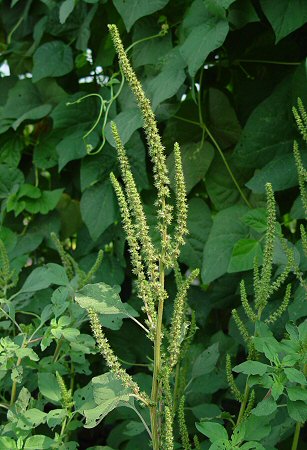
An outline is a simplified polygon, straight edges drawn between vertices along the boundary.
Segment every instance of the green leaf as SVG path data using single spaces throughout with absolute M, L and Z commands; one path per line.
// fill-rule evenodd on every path
M 260 362 L 254 361 L 246 361 L 238 365 L 233 368 L 233 371 L 240 373 L 243 373 L 247 375 L 259 375 L 261 376 L 265 374 L 269 367 L 267 364 L 264 364 Z
M 45 422 L 45 421 L 47 414 L 40 410 L 36 408 L 31 408 L 19 415 L 17 425 L 17 427 L 23 430 L 30 430 L 36 427 Z
M 161 102 L 175 95 L 184 82 L 186 77 L 185 71 L 184 69 L 186 65 L 178 48 L 173 48 L 164 58 L 164 62 L 157 76 L 156 76 L 148 82 L 147 87 L 148 94 L 151 99 L 154 111 Z
M 187 35 L 180 48 L 180 50 L 188 66 L 189 72 L 191 76 L 194 76 L 209 54 L 214 50 L 220 47 L 223 43 L 227 35 L 229 28 L 227 20 L 212 16 L 205 4 L 205 3 L 200 0 L 195 0 L 192 4 L 182 24 L 184 34 Z
M 148 1 L 140 0 L 129 0 L 129 2 L 122 0 L 113 0 L 113 3 L 121 16 L 125 24 L 127 31 L 129 31 L 134 23 L 141 17 L 149 15 L 163 8 L 167 4 L 169 0 L 152 0 Z
M 49 411 L 46 417 L 46 419 L 47 423 L 50 428 L 54 428 L 54 427 L 62 424 L 65 417 L 67 413 L 65 409 L 54 409 L 50 411 Z
M 188 194 L 198 182 L 204 178 L 209 168 L 214 156 L 214 150 L 212 145 L 208 142 L 204 142 L 204 146 L 199 143 L 184 144 L 181 148 L 181 155 L 186 188 Z M 175 170 L 174 153 L 172 152 L 167 159 L 167 166 L 169 170 L 169 174 L 172 188 L 175 189 Z
M 294 368 L 286 368 L 285 367 L 284 372 L 290 382 L 298 383 L 302 385 L 306 385 L 307 384 L 305 375 L 300 371 Z
M 29 348 L 23 348 L 23 347 L 16 350 L 16 356 L 21 359 L 27 357 L 31 360 L 34 361 L 39 361 L 39 357 L 38 356 L 34 351 L 33 349 Z
M 192 372 L 192 378 L 196 378 L 200 376 L 205 375 L 213 371 L 219 358 L 219 343 L 215 343 L 205 350 L 198 356 L 193 365 Z
M 264 446 L 257 442 L 245 442 L 240 448 L 240 449 L 245 450 L 266 450 Z
M 297 173 L 294 158 L 292 154 L 288 154 L 284 155 L 280 155 L 275 158 L 258 171 L 256 171 L 254 175 L 245 185 L 254 192 L 259 194 L 265 192 L 265 183 L 271 183 L 274 191 L 281 191 L 298 185 Z M 307 166 L 307 155 L 303 152 L 302 157 L 303 165 Z
M 61 398 L 61 392 L 55 376 L 53 373 L 38 372 L 38 387 L 41 394 L 49 400 L 56 403 L 60 402 Z
M 33 199 L 30 198 L 24 199 L 25 205 L 25 209 L 33 214 L 41 213 L 39 214 L 46 214 L 54 209 L 57 205 L 62 195 L 63 189 L 57 189 L 52 191 L 41 191 L 41 195 L 39 198 Z
M 143 122 L 138 108 L 131 108 L 121 112 L 112 120 L 116 125 L 118 129 L 121 140 L 124 145 L 126 144 L 134 132 L 136 130 L 142 126 Z M 114 147 L 116 147 L 116 145 L 112 134 L 110 121 L 106 127 L 105 131 L 105 135 L 108 142 Z
M 73 63 L 72 50 L 68 45 L 61 41 L 52 41 L 44 44 L 39 47 L 35 52 L 33 58 L 33 82 L 37 82 L 41 79 L 48 77 L 59 77 L 64 75 L 70 72 L 73 68 Z
M 69 283 L 65 270 L 63 267 L 53 263 L 50 263 L 45 266 L 36 268 L 32 271 L 26 280 L 20 291 L 21 292 L 33 292 L 44 289 L 48 287 L 52 284 L 61 285 L 68 285 Z
M 267 227 L 267 218 L 266 209 L 264 208 L 256 208 L 248 212 L 242 217 L 242 221 L 247 225 L 254 230 L 255 230 L 260 233 L 264 233 L 266 231 Z
M 276 37 L 276 43 L 286 36 L 305 24 L 307 20 L 307 3 L 303 0 L 279 0 L 277 3 L 273 3 L 269 0 L 261 0 L 261 5 L 265 14 L 272 26 Z
M 267 416 L 273 413 L 277 410 L 277 405 L 273 398 L 271 397 L 270 397 L 263 400 L 252 410 L 252 414 L 256 416 Z
M 131 315 L 126 304 L 121 301 L 119 294 L 119 287 L 112 287 L 106 284 L 101 282 L 101 283 L 90 284 L 85 286 L 80 290 L 76 293 L 75 298 L 76 302 L 83 308 L 87 310 L 91 308 L 96 312 L 101 314 L 108 315 L 123 314 L 121 315 L 127 316 Z
M 60 171 L 65 167 L 68 162 L 79 159 L 83 158 L 87 154 L 85 145 L 83 139 L 84 131 L 82 128 L 74 131 L 70 129 L 64 134 L 63 138 L 57 143 L 56 147 L 56 151 L 58 155 L 58 159 L 59 171 Z M 89 136 L 89 137 L 87 142 L 95 148 L 98 141 L 98 136 L 94 133 Z
M 202 261 L 203 249 L 208 237 L 212 225 L 212 221 L 210 209 L 202 199 L 193 197 L 188 204 L 188 217 L 187 221 L 189 233 L 185 239 L 185 243 L 181 250 L 180 257 L 180 261 L 186 264 L 188 267 L 193 268 L 201 267 Z
M 248 441 L 257 440 L 261 440 L 270 434 L 272 429 L 271 424 L 270 418 L 263 416 L 258 416 L 250 415 L 245 422 L 245 439 Z
M 86 428 L 93 428 L 110 412 L 119 405 L 124 406 L 129 406 L 128 404 L 132 392 L 123 386 L 120 380 L 116 379 L 114 375 L 110 372 L 109 372 L 92 379 L 92 383 L 94 399 L 98 406 L 92 409 L 84 410 L 84 414 L 86 418 Z
M 217 423 L 211 422 L 201 422 L 199 423 L 195 423 L 196 428 L 204 435 L 207 436 L 212 443 L 219 440 L 228 440 L 228 436 L 227 432 L 223 426 Z
M 15 441 L 11 438 L 5 436 L 1 436 L 3 437 L 0 437 L 0 443 L 1 449 L 6 450 L 17 450 L 17 446 L 16 441 Z
M 109 180 L 107 180 L 102 183 L 96 184 L 96 185 L 85 190 L 82 196 L 80 205 L 82 218 L 86 225 L 93 240 L 96 241 L 101 234 L 117 219 L 118 213 L 118 209 L 113 188 Z
M 287 387 L 287 391 L 289 398 L 291 401 L 295 401 L 299 400 L 307 403 L 307 391 L 301 387 L 295 386 L 291 387 Z
M 259 262 L 262 258 L 262 251 L 260 242 L 256 240 L 252 239 L 242 239 L 235 243 L 233 248 L 231 257 L 227 271 L 230 273 L 237 272 L 246 271 L 252 269 L 254 265 L 254 260 L 256 256 Z
M 293 140 L 293 134 L 292 123 L 289 119 L 288 102 L 290 83 L 291 79 L 288 78 L 278 85 L 270 96 L 268 97 L 257 106 L 250 115 L 246 123 L 234 152 L 233 157 L 237 164 L 243 167 L 254 168 L 262 168 L 277 156 L 292 152 Z
M 297 422 L 304 423 L 307 419 L 307 413 L 306 402 L 304 401 L 297 401 L 293 402 L 289 400 L 288 399 L 287 405 L 287 409 L 290 417 Z
M 202 277 L 203 283 L 208 284 L 219 277 L 226 273 L 232 253 L 233 246 L 240 238 L 244 238 L 248 232 L 248 228 L 239 220 L 247 210 L 247 207 L 239 205 L 235 205 L 217 213 L 213 220 L 213 225 L 206 244 L 204 250 L 202 272 Z
M 27 439 L 24 446 L 24 450 L 48 450 L 52 448 L 57 448 L 54 446 L 58 445 L 54 442 L 54 440 L 49 437 L 42 435 L 34 435 L 36 436 L 32 436 Z
M 64 0 L 61 5 L 59 11 L 59 19 L 61 24 L 64 24 L 66 21 L 68 17 L 72 12 L 74 8 L 75 4 L 75 0 Z

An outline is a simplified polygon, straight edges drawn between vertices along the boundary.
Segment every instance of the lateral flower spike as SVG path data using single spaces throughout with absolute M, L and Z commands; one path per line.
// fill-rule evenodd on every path
M 103 356 L 110 370 L 122 383 L 125 387 L 131 390 L 136 398 L 143 403 L 148 406 L 150 402 L 149 398 L 145 392 L 141 392 L 139 386 L 125 370 L 124 370 L 119 362 L 102 330 L 98 315 L 91 308 L 88 311 L 92 331 L 97 343 L 100 352 Z

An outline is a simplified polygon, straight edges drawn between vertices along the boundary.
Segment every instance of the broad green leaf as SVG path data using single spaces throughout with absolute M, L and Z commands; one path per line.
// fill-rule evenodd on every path
M 196 378 L 200 376 L 205 375 L 213 371 L 215 367 L 219 357 L 219 343 L 215 343 L 205 350 L 198 356 L 193 365 L 192 372 L 192 378 Z
M 10 167 L 17 167 L 19 163 L 21 158 L 21 154 L 24 147 L 24 143 L 21 137 L 15 133 L 11 134 L 12 133 L 6 133 L 0 137 L 0 164 L 5 164 Z
M 228 436 L 227 432 L 223 426 L 217 423 L 211 422 L 201 422 L 199 423 L 195 423 L 196 428 L 204 435 L 207 436 L 212 443 L 221 439 L 228 440 Z
M 286 368 L 285 367 L 284 372 L 290 382 L 298 383 L 302 385 L 306 385 L 307 383 L 305 375 L 300 371 L 298 369 L 292 368 Z
M 233 246 L 240 238 L 244 238 L 248 232 L 248 227 L 239 220 L 247 210 L 246 206 L 236 205 L 219 212 L 213 219 L 213 225 L 206 244 L 204 250 L 202 272 L 202 277 L 203 283 L 208 284 L 227 272 L 228 267 L 232 252 Z
M 68 44 L 61 41 L 52 41 L 44 44 L 39 47 L 35 52 L 33 56 L 33 82 L 37 82 L 41 79 L 48 77 L 57 77 L 62 76 L 70 72 L 73 68 L 73 62 L 72 51 Z
M 259 18 L 257 14 L 251 1 L 249 0 L 238 0 L 229 8 L 228 15 L 228 22 L 232 25 L 237 29 L 239 29 L 252 22 L 259 22 Z
M 252 414 L 256 416 L 267 416 L 273 413 L 277 410 L 277 405 L 275 401 L 274 401 L 272 397 L 268 397 L 263 400 L 259 403 L 257 405 L 252 411 Z
M 36 427 L 45 422 L 45 421 L 47 414 L 40 410 L 36 408 L 30 408 L 18 417 L 17 427 L 23 430 L 30 430 Z
M 61 397 L 61 392 L 55 376 L 53 373 L 38 372 L 38 387 L 41 394 L 49 400 L 53 402 L 57 403 L 60 401 Z
M 254 361 L 246 361 L 238 365 L 233 368 L 233 371 L 240 373 L 243 373 L 247 375 L 264 375 L 268 369 L 270 367 L 266 364 L 264 364 L 260 362 Z
M 123 434 L 130 437 L 136 436 L 144 432 L 145 429 L 143 423 L 139 421 L 130 421 L 125 427 L 124 431 L 123 429 Z
M 34 350 L 30 348 L 25 348 L 23 347 L 16 350 L 16 356 L 21 359 L 27 357 L 31 360 L 34 361 L 39 361 L 39 357 L 38 356 L 34 351 Z
M 54 409 L 50 411 L 49 411 L 46 417 L 46 421 L 48 425 L 50 428 L 54 428 L 55 426 L 60 425 L 62 424 L 65 417 L 67 413 L 65 409 Z
M 167 4 L 169 0 L 149 0 L 151 1 L 143 0 L 129 0 L 129 2 L 122 0 L 113 0 L 113 3 L 121 16 L 125 24 L 127 31 L 129 31 L 134 23 L 140 18 L 148 15 L 160 10 Z
M 306 402 L 304 401 L 295 401 L 295 402 L 288 400 L 287 405 L 287 409 L 289 414 L 291 418 L 297 422 L 304 423 L 307 419 L 307 413 Z
M 44 289 L 48 287 L 52 284 L 61 285 L 68 285 L 69 283 L 65 270 L 63 267 L 53 263 L 50 263 L 42 267 L 39 267 L 33 270 L 28 277 L 25 282 L 20 291 L 21 293 L 28 292 L 33 292 Z
M 220 47 L 223 43 L 227 35 L 229 28 L 227 20 L 212 16 L 205 3 L 200 0 L 195 0 L 192 4 L 183 22 L 183 33 L 187 36 L 180 47 L 180 50 L 188 66 L 189 72 L 191 76 L 194 76 L 209 54 L 214 50 Z
M 267 358 L 272 362 L 274 362 L 279 353 L 283 352 L 283 348 L 282 346 L 273 336 L 269 337 L 270 336 L 267 336 L 263 337 L 255 337 L 253 341 L 256 349 L 260 352 L 264 353 Z
M 271 430 L 272 430 L 270 418 L 263 416 L 258 416 L 250 415 L 245 422 L 245 439 L 248 441 L 257 440 L 261 440 L 270 434 Z
M 76 302 L 83 308 L 87 310 L 91 308 L 97 313 L 106 315 L 107 314 L 115 315 L 116 314 L 122 314 L 126 316 L 129 314 L 128 309 L 126 304 L 122 303 L 119 294 L 119 287 L 112 287 L 106 284 L 101 282 L 102 283 L 90 284 L 86 285 L 80 290 L 76 293 L 75 298 Z
M 290 321 L 291 320 L 295 322 L 302 317 L 306 317 L 307 315 L 307 308 L 306 293 L 305 289 L 301 286 L 299 286 L 296 290 L 294 295 L 294 299 L 290 304 L 288 309 Z
M 164 57 L 164 61 L 160 70 L 157 76 L 150 80 L 146 87 L 147 87 L 148 94 L 151 99 L 154 111 L 161 102 L 175 95 L 184 82 L 186 77 L 184 69 L 186 65 L 184 60 L 178 48 L 174 48 Z
M 24 450 L 48 450 L 53 448 L 55 449 L 57 445 L 58 444 L 54 442 L 54 440 L 47 436 L 41 435 L 34 435 L 36 436 L 32 436 L 27 439 L 24 446 Z
M 25 203 L 25 209 L 33 214 L 41 213 L 39 214 L 46 214 L 52 210 L 56 207 L 59 201 L 63 191 L 63 189 L 58 189 L 51 191 L 41 191 L 41 196 L 35 199 L 29 198 L 23 199 Z
M 266 231 L 267 227 L 267 218 L 266 209 L 264 208 L 255 208 L 248 212 L 242 217 L 242 221 L 251 228 L 255 230 L 260 233 L 264 233 Z
M 245 450 L 266 450 L 264 446 L 263 448 L 263 445 L 257 442 L 247 442 L 240 446 L 240 449 Z
M 211 212 L 206 203 L 201 198 L 192 198 L 188 204 L 188 217 L 187 221 L 189 233 L 185 239 L 185 243 L 181 250 L 180 257 L 180 261 L 184 263 L 191 268 L 201 267 L 202 259 L 203 249 L 208 237 L 212 224 Z
M 58 155 L 58 160 L 59 172 L 65 167 L 68 162 L 83 158 L 87 153 L 85 144 L 83 140 L 83 136 L 85 132 L 82 128 L 74 131 L 70 129 L 64 134 L 63 138 L 57 143 L 56 147 L 56 151 Z M 89 137 L 87 143 L 95 148 L 98 141 L 98 137 L 96 133 L 92 133 Z
M 17 446 L 16 441 L 9 437 L 3 436 L 1 437 L 0 438 L 0 448 L 4 450 L 17 450 Z
M 252 239 L 242 239 L 235 243 L 233 248 L 231 257 L 227 271 L 230 273 L 237 272 L 245 271 L 249 270 L 253 268 L 255 258 L 256 256 L 259 262 L 262 258 L 262 251 L 260 242 L 256 240 Z
M 116 124 L 122 143 L 125 144 L 129 140 L 132 135 L 134 131 L 141 127 L 143 123 L 142 118 L 140 112 L 138 108 L 131 108 L 126 110 L 119 113 L 112 121 Z M 106 127 L 105 131 L 105 135 L 108 142 L 114 147 L 116 147 L 116 145 L 112 134 L 110 121 Z
M 114 375 L 110 372 L 109 372 L 92 379 L 92 383 L 94 399 L 98 406 L 92 409 L 84 410 L 84 414 L 86 418 L 86 428 L 93 428 L 110 412 L 119 405 L 128 405 L 132 392 L 123 386 L 120 380 L 116 379 Z
M 61 5 L 59 11 L 59 19 L 61 24 L 64 24 L 66 21 L 68 17 L 72 12 L 74 8 L 75 4 L 75 0 L 64 0 Z
M 52 108 L 52 105 L 48 104 L 44 104 L 36 107 L 26 112 L 15 121 L 12 124 L 12 128 L 16 131 L 20 124 L 26 120 L 29 120 L 34 121 L 42 118 L 48 115 Z
M 298 400 L 306 403 L 307 405 L 307 391 L 301 387 L 295 386 L 291 386 L 293 387 L 287 387 L 287 392 L 290 400 L 292 401 L 296 401 Z
M 276 43 L 278 42 L 286 36 L 305 24 L 307 20 L 307 3 L 303 0 L 279 0 L 273 3 L 269 0 L 261 0 L 261 6 L 266 16 L 273 28 L 276 38 Z
M 208 142 L 204 142 L 203 146 L 200 141 L 199 143 L 184 144 L 181 148 L 181 155 L 184 175 L 186 188 L 188 194 L 198 182 L 204 178 L 209 168 L 214 156 L 214 150 L 212 145 Z M 167 166 L 168 166 L 172 189 L 175 189 L 175 170 L 174 153 L 172 152 L 167 159 Z
M 281 191 L 298 185 L 298 180 L 294 157 L 293 154 L 288 154 L 284 155 L 280 155 L 272 160 L 261 169 L 255 172 L 254 176 L 246 183 L 246 186 L 256 193 L 265 193 L 265 183 L 271 183 L 274 191 Z M 302 155 L 303 166 L 307 166 L 307 156 L 305 152 Z
M 277 156 L 292 152 L 293 140 L 293 132 L 292 123 L 289 118 L 288 105 L 288 99 L 291 79 L 288 78 L 278 85 L 270 96 L 260 103 L 251 113 L 243 130 L 239 141 L 235 149 L 233 157 L 238 165 L 249 168 L 262 168 Z
M 80 205 L 82 218 L 88 229 L 92 239 L 96 241 L 101 234 L 113 223 L 114 223 L 118 216 L 118 209 L 113 188 L 109 180 L 107 180 L 102 183 L 99 183 L 92 187 L 86 189 L 82 196 Z

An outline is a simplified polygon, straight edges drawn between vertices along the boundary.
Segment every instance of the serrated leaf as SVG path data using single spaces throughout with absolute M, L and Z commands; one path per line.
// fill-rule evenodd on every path
M 52 41 L 44 44 L 39 47 L 35 52 L 33 56 L 33 82 L 36 82 L 44 78 L 49 77 L 57 77 L 62 76 L 70 72 L 73 68 L 73 63 L 72 50 L 68 45 L 61 41 Z

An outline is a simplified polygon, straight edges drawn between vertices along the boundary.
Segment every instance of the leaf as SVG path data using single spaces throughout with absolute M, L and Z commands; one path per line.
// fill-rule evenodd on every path
M 30 408 L 18 417 L 17 427 L 23 430 L 30 430 L 36 427 L 45 422 L 45 421 L 47 414 L 40 410 L 36 408 Z
M 272 397 L 270 397 L 263 400 L 253 409 L 252 410 L 252 414 L 256 416 L 267 416 L 273 413 L 277 410 L 277 405 L 275 401 L 274 401 Z
M 81 198 L 80 208 L 82 218 L 88 229 L 92 239 L 96 241 L 101 234 L 113 223 L 114 223 L 118 216 L 118 209 L 113 188 L 109 180 L 107 180 L 102 183 L 99 183 L 92 187 L 86 189 Z
M 258 416 L 250 415 L 245 422 L 245 439 L 248 441 L 257 440 L 261 440 L 270 434 L 272 429 L 271 424 L 270 418 L 263 416 Z
M 27 357 L 31 360 L 34 361 L 39 361 L 39 357 L 38 356 L 34 351 L 33 349 L 29 348 L 23 348 L 23 347 L 16 350 L 16 356 L 21 359 Z
M 25 209 L 33 214 L 41 213 L 39 214 L 46 214 L 52 210 L 56 207 L 59 201 L 63 191 L 63 189 L 57 189 L 52 191 L 42 191 L 40 197 L 36 199 L 29 199 L 31 198 L 24 199 L 25 203 Z
M 203 283 L 208 284 L 224 274 L 227 270 L 232 252 L 233 246 L 240 238 L 244 238 L 247 234 L 248 228 L 239 220 L 247 210 L 246 206 L 236 205 L 217 213 L 213 220 L 213 225 L 206 244 L 204 250 L 202 272 L 202 277 Z
M 235 243 L 233 248 L 231 257 L 227 271 L 229 273 L 245 271 L 249 270 L 253 268 L 254 264 L 255 257 L 257 257 L 259 262 L 262 258 L 262 251 L 260 242 L 256 240 L 252 239 L 242 239 Z
M 190 75 L 194 76 L 209 54 L 214 50 L 220 47 L 223 43 L 227 35 L 229 28 L 227 20 L 212 16 L 208 10 L 204 2 L 200 0 L 195 0 L 192 4 L 183 22 L 183 31 L 186 36 L 180 48 L 182 55 L 187 63 Z
M 185 239 L 185 243 L 181 250 L 180 256 L 179 258 L 181 262 L 185 263 L 188 267 L 193 268 L 201 267 L 202 261 L 203 249 L 208 237 L 212 225 L 212 221 L 210 209 L 202 199 L 193 197 L 188 204 L 188 217 L 187 222 L 189 233 Z
M 155 111 L 156 107 L 165 100 L 175 95 L 184 82 L 186 77 L 184 67 L 185 69 L 186 64 L 178 48 L 173 48 L 163 59 L 164 61 L 162 67 L 157 76 L 156 76 L 148 82 L 147 87 L 148 94 L 152 101 L 152 106 Z
M 86 418 L 85 428 L 93 428 L 110 412 L 118 406 L 127 406 L 132 392 L 123 386 L 120 380 L 116 379 L 114 375 L 110 372 L 109 372 L 92 379 L 92 383 L 94 399 L 98 406 L 92 409 L 84 410 L 84 414 Z
M 113 0 L 113 3 L 116 8 L 121 16 L 125 24 L 127 31 L 129 31 L 134 23 L 140 18 L 151 14 L 163 8 L 167 4 L 169 0 L 152 0 L 148 1 L 140 0 L 129 0 L 129 2 L 122 0 Z
M 84 131 L 82 128 L 74 131 L 70 129 L 56 145 L 56 151 L 58 155 L 58 160 L 59 172 L 66 166 L 68 162 L 79 159 L 83 158 L 87 154 L 85 145 L 83 139 Z M 98 142 L 98 136 L 94 133 L 89 136 L 89 138 L 87 142 L 95 148 L 95 147 Z
M 138 108 L 131 108 L 126 110 L 119 113 L 112 121 L 116 123 L 121 140 L 124 146 L 128 142 L 134 131 L 141 127 L 142 127 L 143 122 Z M 116 145 L 112 134 L 110 121 L 106 127 L 105 131 L 105 135 L 108 142 L 114 147 L 116 147 Z
M 48 450 L 52 448 L 55 448 L 55 445 L 57 445 L 54 441 L 54 440 L 49 437 L 42 435 L 34 435 L 36 436 L 32 436 L 27 439 L 24 446 L 24 450 Z
M 208 142 L 204 142 L 204 146 L 199 143 L 184 144 L 181 148 L 181 154 L 186 190 L 188 194 L 198 182 L 204 178 L 209 168 L 214 156 L 214 150 L 212 145 Z M 167 165 L 169 172 L 171 187 L 175 190 L 175 170 L 174 151 L 167 157 Z
M 12 125 L 11 125 L 14 130 L 18 130 L 17 129 L 22 122 L 26 120 L 31 120 L 31 121 L 40 119 L 48 115 L 52 108 L 52 105 L 48 104 L 44 104 L 31 109 L 18 118 L 16 121 L 14 121 Z
M 298 185 L 298 181 L 294 157 L 293 154 L 288 154 L 284 155 L 280 155 L 275 158 L 258 171 L 256 171 L 254 175 L 245 185 L 255 193 L 265 193 L 265 183 L 271 183 L 274 191 L 281 191 Z M 302 157 L 303 166 L 307 165 L 307 154 L 303 152 Z
M 280 40 L 305 24 L 307 20 L 307 3 L 303 0 L 279 0 L 275 5 L 269 0 L 261 0 L 261 6 L 265 14 L 272 26 L 276 37 L 276 43 L 280 41 Z
M 61 392 L 55 376 L 53 373 L 39 372 L 38 375 L 38 387 L 41 394 L 49 400 L 56 403 L 60 402 L 61 398 Z
M 52 284 L 61 285 L 68 285 L 69 283 L 65 270 L 63 267 L 53 263 L 49 263 L 43 267 L 39 267 L 33 270 L 28 277 L 25 282 L 20 291 L 21 293 L 28 292 L 33 292 L 38 291 L 44 289 L 48 287 Z
M 233 368 L 233 371 L 240 373 L 243 373 L 247 375 L 259 375 L 261 376 L 265 374 L 269 367 L 267 364 L 264 364 L 260 362 L 254 361 L 246 361 L 238 365 Z
M 24 175 L 19 169 L 10 167 L 4 164 L 0 164 L 0 199 L 3 199 L 9 196 L 12 191 L 16 192 L 19 187 L 24 181 Z
M 205 350 L 198 356 L 193 365 L 192 372 L 192 378 L 196 378 L 200 376 L 205 375 L 213 371 L 215 367 L 219 357 L 219 343 L 215 343 Z
M 260 443 L 256 442 L 245 442 L 240 448 L 240 449 L 245 450 L 266 450 Z
M 296 401 L 298 400 L 307 403 L 307 391 L 301 387 L 295 386 L 291 387 L 287 387 L 287 392 L 290 400 L 292 401 Z
M 199 423 L 195 423 L 196 428 L 204 435 L 207 436 L 212 443 L 219 440 L 228 440 L 228 436 L 227 432 L 223 426 L 217 423 L 211 422 L 201 422 Z
M 304 423 L 307 419 L 307 413 L 306 402 L 304 401 L 297 401 L 293 402 L 289 400 L 288 399 L 287 405 L 287 409 L 290 417 L 297 422 Z
M 75 0 L 64 0 L 61 5 L 59 11 L 59 19 L 61 24 L 64 24 L 66 21 L 68 17 L 72 12 L 74 8 L 75 4 Z
M 15 441 L 11 438 L 5 436 L 1 436 L 3 437 L 0 437 L 0 443 L 1 449 L 6 450 L 17 450 L 17 446 L 16 441 Z
M 76 302 L 83 308 L 87 310 L 91 308 L 96 312 L 104 315 L 109 314 L 115 315 L 116 314 L 122 314 L 126 316 L 128 315 L 128 310 L 126 304 L 122 303 L 119 294 L 119 287 L 112 287 L 106 284 L 101 282 L 102 283 L 89 284 L 85 286 L 80 290 L 76 293 L 75 298 Z
M 33 56 L 33 82 L 37 82 L 41 79 L 48 77 L 57 77 L 62 76 L 70 72 L 73 68 L 73 63 L 72 50 L 68 45 L 61 41 L 52 41 L 44 44 L 39 47 L 35 52 Z
M 65 417 L 67 413 L 65 409 L 54 409 L 50 411 L 49 411 L 46 418 L 47 423 L 50 428 L 54 428 L 54 427 L 62 424 Z
M 287 78 L 275 88 L 272 94 L 259 104 L 250 115 L 246 123 L 234 152 L 233 157 L 237 164 L 243 167 L 252 168 L 262 168 L 275 157 L 288 153 L 292 153 L 293 139 L 293 134 L 292 123 L 289 118 L 288 107 L 288 99 L 291 79 Z
M 298 383 L 302 385 L 306 385 L 307 384 L 305 375 L 301 372 L 298 370 L 294 368 L 284 368 L 284 372 L 290 382 Z
M 267 218 L 266 209 L 264 208 L 255 208 L 248 212 L 242 217 L 242 221 L 251 228 L 256 231 L 260 233 L 264 233 L 266 231 L 267 227 Z

